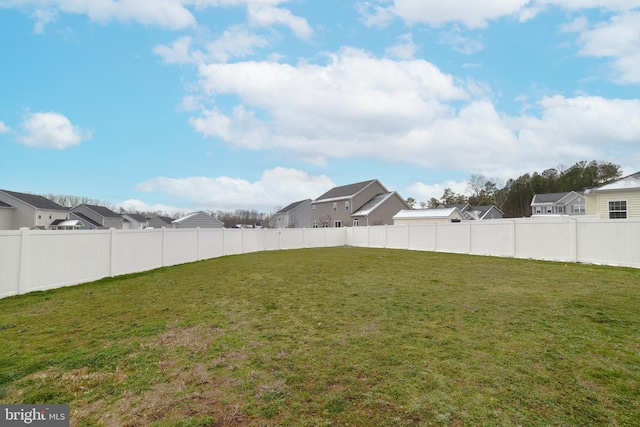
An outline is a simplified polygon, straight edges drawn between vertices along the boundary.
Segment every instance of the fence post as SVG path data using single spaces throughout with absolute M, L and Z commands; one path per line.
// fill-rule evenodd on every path
M 407 224 L 407 249 L 411 249 L 411 224 Z
M 20 262 L 19 275 L 17 294 L 22 294 L 27 293 L 30 286 L 30 267 L 31 261 L 30 252 L 30 231 L 28 227 L 20 227 L 21 235 Z
M 434 222 L 434 252 L 438 252 L 438 223 L 436 222 Z

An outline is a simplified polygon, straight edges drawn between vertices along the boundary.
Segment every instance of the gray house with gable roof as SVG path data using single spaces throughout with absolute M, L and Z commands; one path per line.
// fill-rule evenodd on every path
M 11 229 L 16 230 L 24 227 L 31 228 L 50 229 L 51 224 L 58 220 L 69 220 L 70 214 L 68 209 L 42 196 L 5 190 L 0 190 L 0 227 L 3 229 Z
M 295 202 L 288 205 L 274 214 L 269 224 L 270 227 L 275 228 L 310 228 L 312 224 L 311 213 L 312 210 L 311 199 L 307 199 Z
M 335 187 L 320 196 L 312 202 L 312 224 L 313 228 L 326 227 L 339 227 L 393 224 L 393 216 L 400 210 L 410 208 L 402 198 L 395 192 L 389 191 L 376 179 Z
M 581 192 L 571 191 L 569 192 L 557 193 L 535 194 L 531 202 L 532 216 L 555 215 L 585 215 L 586 211 L 586 206 L 585 195 Z
M 94 226 L 90 228 L 102 228 L 107 229 L 111 228 L 122 229 L 124 220 L 123 220 L 122 216 L 105 207 L 101 206 L 85 204 L 82 204 L 70 210 L 72 213 L 83 219 L 89 220 Z

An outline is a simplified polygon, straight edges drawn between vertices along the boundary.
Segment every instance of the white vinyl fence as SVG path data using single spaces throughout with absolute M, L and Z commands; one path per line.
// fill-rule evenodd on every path
M 0 231 L 0 298 L 33 291 L 50 289 L 109 277 L 222 256 L 262 251 L 322 247 L 349 246 L 405 249 L 613 265 L 640 268 L 640 221 L 634 220 L 605 221 L 595 218 L 558 217 L 541 219 L 513 219 L 418 225 L 309 229 L 176 229 L 61 231 L 36 230 Z

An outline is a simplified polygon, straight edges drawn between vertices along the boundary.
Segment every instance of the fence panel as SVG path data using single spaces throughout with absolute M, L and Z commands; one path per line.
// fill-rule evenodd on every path
M 409 234 L 411 230 L 409 225 L 400 225 L 398 226 L 385 226 L 387 236 L 387 240 L 386 247 L 396 249 L 406 249 L 409 247 L 409 243 L 410 239 Z
M 623 266 L 640 267 L 640 221 L 622 220 L 610 221 L 582 220 L 577 223 L 577 262 Z
M 438 252 L 465 253 L 470 253 L 470 228 L 469 223 L 444 223 L 442 224 L 437 224 L 436 231 L 436 247 Z
M 155 269 L 163 266 L 164 229 L 149 229 L 145 230 L 109 230 L 113 233 L 111 271 L 112 276 L 144 271 Z
M 18 294 L 19 292 L 21 245 L 21 231 L 0 231 L 0 298 Z
M 515 251 L 514 240 L 515 221 L 490 221 L 479 221 L 471 223 L 470 234 L 470 253 L 480 255 L 503 256 L 513 256 Z
M 164 240 L 164 245 L 163 266 L 168 266 L 195 261 L 199 259 L 199 229 L 165 229 Z
M 44 290 L 98 279 L 110 276 L 111 235 L 110 231 L 97 232 L 93 231 L 78 231 L 74 233 L 63 231 L 48 231 L 34 230 L 28 234 L 29 244 L 29 255 L 22 260 L 29 267 L 29 291 Z
M 208 259 L 223 256 L 225 255 L 224 250 L 224 229 L 200 229 L 199 242 L 199 259 Z
M 572 237 L 573 220 L 569 219 L 543 219 L 537 220 L 522 219 L 516 220 L 515 229 L 515 257 L 522 258 L 528 258 L 541 260 L 570 261 L 574 258 L 575 237 Z
M 435 251 L 437 247 L 436 236 L 436 224 L 427 224 L 423 225 L 410 225 L 410 236 L 408 244 L 408 249 L 431 251 Z

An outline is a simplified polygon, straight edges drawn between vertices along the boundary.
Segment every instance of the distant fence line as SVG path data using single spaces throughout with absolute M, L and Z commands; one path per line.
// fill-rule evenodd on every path
M 550 219 L 512 219 L 416 225 L 307 229 L 176 229 L 60 231 L 38 230 L 0 231 L 0 298 L 18 294 L 72 285 L 104 278 L 223 256 L 263 251 L 342 246 L 405 249 L 610 265 L 640 268 L 640 221 L 631 220 L 609 221 L 592 218 L 559 217 Z

